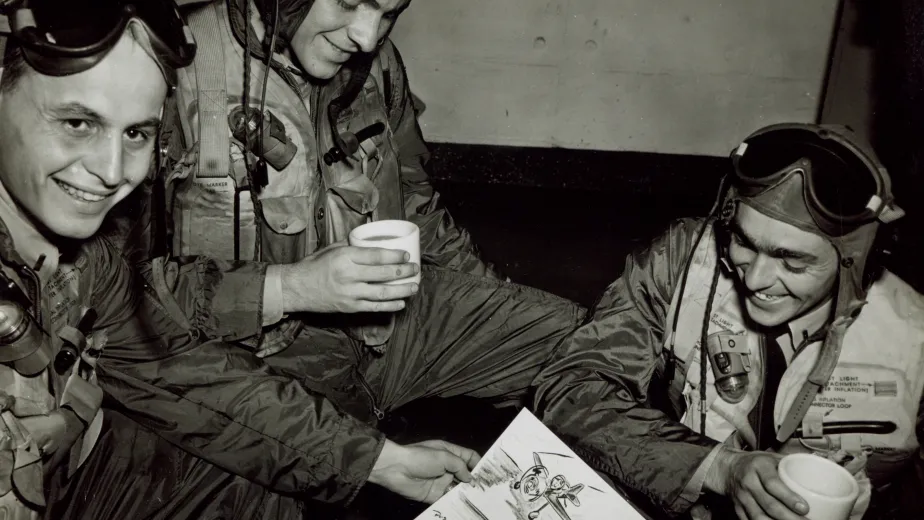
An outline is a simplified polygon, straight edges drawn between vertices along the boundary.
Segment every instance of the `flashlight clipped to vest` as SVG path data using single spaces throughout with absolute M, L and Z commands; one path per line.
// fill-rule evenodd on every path
M 250 146 L 249 151 L 258 157 L 263 159 L 277 171 L 283 170 L 293 159 L 297 151 L 297 147 L 287 134 L 284 124 L 271 111 L 267 110 L 262 114 L 257 108 L 248 107 L 246 113 L 243 106 L 233 108 L 229 116 L 229 125 L 235 138 L 242 143 L 249 142 Z
M 24 376 L 35 376 L 49 365 L 51 351 L 47 336 L 42 331 L 33 321 L 31 316 L 26 309 L 32 305 L 29 299 L 14 281 L 0 270 L 0 363 L 8 365 Z
M 735 404 L 743 400 L 747 393 L 749 385 L 749 373 L 751 369 L 750 358 L 745 335 L 723 331 L 710 335 L 707 339 L 707 351 L 715 380 L 715 387 L 720 397 L 731 404 Z

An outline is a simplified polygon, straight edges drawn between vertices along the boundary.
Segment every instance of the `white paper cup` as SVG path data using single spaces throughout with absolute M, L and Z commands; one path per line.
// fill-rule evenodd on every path
M 855 478 L 845 469 L 834 462 L 820 456 L 804 453 L 786 455 L 779 463 L 778 472 L 783 483 L 805 500 L 809 507 L 809 512 L 805 516 L 810 520 L 847 520 L 859 495 L 859 486 Z
M 350 245 L 358 247 L 371 247 L 407 251 L 410 256 L 409 263 L 420 265 L 420 234 L 418 226 L 411 222 L 402 220 L 383 220 L 368 223 L 353 229 L 350 233 L 348 239 Z M 386 284 L 420 283 L 421 275 L 419 271 L 417 275 L 388 282 Z

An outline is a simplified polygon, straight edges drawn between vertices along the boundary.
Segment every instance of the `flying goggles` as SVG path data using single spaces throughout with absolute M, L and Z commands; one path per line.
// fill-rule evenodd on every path
M 754 197 L 786 181 L 793 175 L 801 174 L 803 178 L 804 199 L 811 215 L 819 229 L 831 236 L 842 236 L 862 225 L 877 220 L 887 223 L 899 218 L 905 213 L 892 203 L 892 194 L 888 178 L 878 160 L 852 141 L 848 135 L 827 127 L 795 125 L 778 125 L 751 136 L 731 153 L 734 168 L 733 183 L 738 194 L 745 198 Z
M 139 23 L 147 33 L 151 47 L 162 68 L 175 69 L 190 65 L 196 53 L 196 44 L 191 32 L 172 0 L 25 0 L 20 2 L 7 2 L 0 9 L 7 19 L 8 28 L 1 28 L 0 32 L 12 35 L 22 49 L 26 62 L 39 73 L 52 76 L 61 76 L 78 73 L 89 69 L 103 59 L 119 40 L 131 23 Z

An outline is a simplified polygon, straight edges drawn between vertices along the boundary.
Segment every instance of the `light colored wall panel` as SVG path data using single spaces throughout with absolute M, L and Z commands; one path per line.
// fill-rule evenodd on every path
M 812 121 L 816 115 L 839 0 L 444 0 L 416 0 L 399 21 L 393 35 L 407 65 L 412 88 L 428 107 L 420 119 L 426 136 L 430 141 L 724 155 L 746 132 L 768 123 L 787 120 Z

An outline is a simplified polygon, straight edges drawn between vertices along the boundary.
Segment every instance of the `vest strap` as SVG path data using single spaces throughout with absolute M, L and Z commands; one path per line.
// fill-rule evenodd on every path
M 803 419 L 809 410 L 815 398 L 828 382 L 837 364 L 847 329 L 852 322 L 853 318 L 838 318 L 831 326 L 828 331 L 818 359 L 807 379 L 799 391 L 786 414 L 777 435 L 777 441 L 782 443 L 787 441 L 801 424 Z
M 223 42 L 217 4 L 212 4 L 190 14 L 188 22 L 194 33 L 199 35 L 197 55 L 194 65 L 196 74 L 199 138 L 199 157 L 195 172 L 195 178 L 223 178 L 229 176 L 230 160 L 229 156 L 230 142 L 227 109 L 227 88 Z
M 89 425 L 95 417 L 102 404 L 103 394 L 102 388 L 85 379 L 79 375 L 79 363 L 73 367 L 72 372 L 66 383 L 60 406 L 63 408 L 70 408 L 85 425 Z

